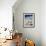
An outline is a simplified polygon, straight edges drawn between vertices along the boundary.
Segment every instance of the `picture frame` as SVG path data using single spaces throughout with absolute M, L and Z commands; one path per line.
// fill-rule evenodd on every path
M 26 28 L 34 28 L 35 26 L 35 13 L 23 13 L 23 27 Z

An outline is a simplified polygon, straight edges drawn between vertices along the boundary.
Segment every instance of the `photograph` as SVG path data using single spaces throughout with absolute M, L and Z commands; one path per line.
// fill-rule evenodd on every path
M 23 25 L 24 27 L 28 27 L 29 28 L 30 27 L 31 28 L 35 27 L 35 13 L 24 13 L 23 16 Z

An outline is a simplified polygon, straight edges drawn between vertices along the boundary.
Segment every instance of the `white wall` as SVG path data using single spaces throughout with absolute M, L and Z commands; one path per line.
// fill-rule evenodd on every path
M 42 40 L 41 38 L 42 42 L 42 46 L 46 46 L 46 0 L 42 0 L 41 3 L 41 13 L 40 20 L 40 24 L 41 36 Z
M 26 38 L 31 39 L 35 41 L 36 46 L 41 46 L 41 37 L 40 24 L 40 17 L 41 13 L 40 15 L 41 9 L 41 1 L 39 0 L 23 0 L 16 8 L 16 6 L 15 4 L 13 10 L 14 14 L 15 24 L 15 28 L 19 31 L 17 32 L 22 32 L 25 39 Z M 23 25 L 23 13 L 25 13 L 26 12 L 35 13 L 35 28 L 24 28 Z
M 12 28 L 12 8 L 13 4 L 17 1 L 15 0 L 0 0 L 0 27 L 6 27 L 10 29 Z

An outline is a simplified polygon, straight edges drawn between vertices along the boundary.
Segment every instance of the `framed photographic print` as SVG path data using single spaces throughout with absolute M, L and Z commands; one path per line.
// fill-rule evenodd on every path
M 23 13 L 23 26 L 26 28 L 34 28 L 35 26 L 35 13 Z

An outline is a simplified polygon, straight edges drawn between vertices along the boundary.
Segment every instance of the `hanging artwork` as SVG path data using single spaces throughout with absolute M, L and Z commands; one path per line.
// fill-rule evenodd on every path
M 23 26 L 27 28 L 29 28 L 27 27 L 31 28 L 35 27 L 35 13 L 24 13 L 23 16 Z

